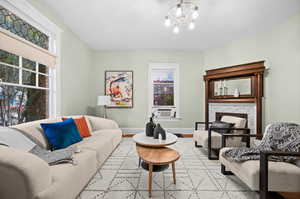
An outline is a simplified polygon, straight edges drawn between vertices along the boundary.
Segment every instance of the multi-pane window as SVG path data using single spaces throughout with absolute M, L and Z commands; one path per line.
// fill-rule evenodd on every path
M 149 73 L 150 77 L 150 111 L 158 118 L 170 119 L 174 118 L 178 118 L 179 114 L 178 101 L 179 100 L 178 95 L 178 65 L 174 64 L 150 64 L 150 69 Z
M 45 34 L 25 21 L 14 14 L 2 6 L 0 4 L 0 27 L 5 29 L 19 36 L 28 41 L 29 41 L 38 46 L 48 50 L 49 48 L 49 37 Z
M 48 116 L 49 100 L 49 70 L 47 66 L 38 63 L 20 56 L 9 53 L 0 49 L 0 126 L 7 126 L 16 124 L 45 118 Z
M 153 84 L 153 105 L 156 106 L 174 106 L 174 71 L 170 70 L 155 70 L 152 72 Z

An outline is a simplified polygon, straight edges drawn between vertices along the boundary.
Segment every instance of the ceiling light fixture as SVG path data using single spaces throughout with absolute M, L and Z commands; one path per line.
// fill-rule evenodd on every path
M 195 29 L 195 21 L 199 16 L 198 7 L 194 2 L 194 0 L 177 0 L 176 4 L 172 5 L 169 10 L 167 15 L 165 18 L 165 26 L 168 27 L 172 26 L 173 28 L 173 33 L 177 35 L 180 31 L 180 27 L 185 26 L 187 26 L 189 30 L 191 30 Z

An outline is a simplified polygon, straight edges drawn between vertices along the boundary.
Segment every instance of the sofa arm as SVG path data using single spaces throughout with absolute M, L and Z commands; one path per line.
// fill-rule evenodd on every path
M 34 155 L 30 153 L 25 152 L 4 146 L 0 146 L 0 187 L 1 199 L 9 199 L 16 198 L 29 199 L 34 198 L 37 194 L 45 189 L 50 186 L 51 182 L 51 178 L 50 167 L 46 162 Z
M 103 118 L 91 116 L 86 116 L 89 120 L 91 124 L 93 132 L 94 131 L 98 130 L 111 129 L 119 129 L 119 127 L 117 123 L 115 121 Z

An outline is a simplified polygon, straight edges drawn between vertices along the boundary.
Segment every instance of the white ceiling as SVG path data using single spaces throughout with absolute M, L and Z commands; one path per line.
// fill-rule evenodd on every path
M 199 9 L 200 15 L 196 23 L 196 29 L 192 31 L 186 30 L 181 30 L 180 34 L 174 35 L 171 30 L 164 27 L 163 22 L 171 1 L 176 0 L 61 0 L 57 1 L 49 0 L 42 0 L 55 10 L 58 15 L 71 29 L 75 33 L 92 48 L 100 50 L 116 50 L 139 49 L 202 49 L 214 47 L 222 45 L 231 40 L 260 31 L 267 30 L 272 26 L 283 22 L 292 15 L 300 11 L 300 0 L 199 0 Z

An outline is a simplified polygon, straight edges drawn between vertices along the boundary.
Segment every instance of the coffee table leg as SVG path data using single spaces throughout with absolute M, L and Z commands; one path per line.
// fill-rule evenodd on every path
M 149 164 L 149 174 L 148 185 L 149 193 L 149 197 L 151 197 L 152 185 L 152 175 L 153 165 L 151 164 Z
M 139 162 L 138 167 L 142 166 L 141 165 L 141 158 L 139 156 Z
M 175 162 L 173 162 L 172 165 L 173 178 L 174 184 L 176 184 L 176 180 L 175 167 Z

